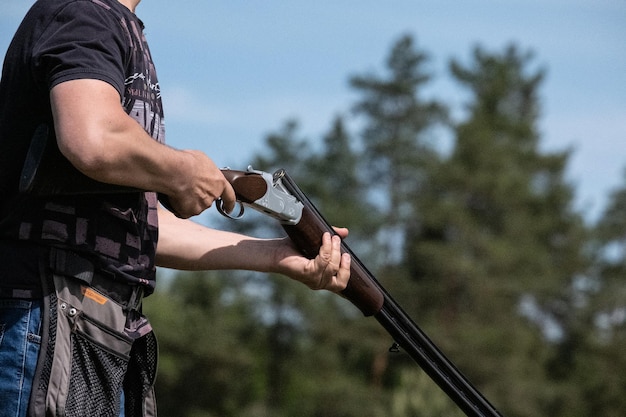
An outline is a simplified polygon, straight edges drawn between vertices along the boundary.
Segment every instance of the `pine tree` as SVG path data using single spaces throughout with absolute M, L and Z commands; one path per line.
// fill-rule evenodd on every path
M 351 78 L 351 86 L 362 95 L 354 107 L 354 111 L 364 119 L 364 126 L 361 138 L 364 146 L 363 168 L 371 185 L 370 189 L 371 195 L 375 197 L 384 214 L 383 222 L 385 226 L 381 238 L 387 244 L 386 255 L 389 263 L 398 258 L 393 252 L 397 250 L 397 246 L 392 243 L 401 239 L 402 229 L 400 225 L 413 215 L 409 201 L 420 192 L 424 183 L 428 180 L 426 168 L 438 158 L 429 139 L 428 134 L 434 125 L 445 118 L 445 108 L 436 101 L 423 99 L 423 89 L 431 78 L 425 67 L 429 59 L 426 53 L 416 48 L 414 39 L 409 35 L 405 35 L 394 44 L 387 60 L 388 78 L 382 78 L 376 75 L 355 76 Z
M 626 275 L 626 171 L 625 169 L 622 184 L 609 195 L 608 205 L 595 226 L 595 233 L 593 242 L 594 260 L 592 271 L 581 283 L 579 303 L 584 312 L 587 326 L 584 330 L 585 349 L 579 349 L 577 357 L 577 379 L 574 381 L 581 389 L 587 415 L 602 416 L 626 415 L 626 402 L 623 393 L 626 388 L 626 377 L 623 372 L 615 372 L 620 369 L 626 369 L 626 359 L 623 352 L 626 341 L 626 290 L 623 282 Z
M 537 320 L 538 326 L 556 322 L 558 331 L 564 330 L 552 305 L 585 267 L 581 254 L 583 241 L 582 220 L 572 209 L 573 188 L 564 181 L 564 171 L 570 152 L 544 154 L 539 151 L 538 117 L 540 113 L 538 94 L 544 71 L 530 69 L 532 54 L 523 54 L 513 45 L 500 54 L 490 54 L 477 47 L 468 66 L 453 59 L 450 66 L 452 74 L 471 93 L 466 117 L 455 126 L 456 138 L 451 155 L 434 168 L 427 189 L 414 201 L 420 216 L 409 227 L 406 262 L 417 287 L 415 314 L 428 322 L 436 338 L 450 354 L 506 415 L 541 415 L 541 401 L 550 401 L 549 394 L 538 388 L 544 382 L 541 362 L 543 339 L 520 313 L 524 300 L 531 300 L 533 318 L 543 314 L 552 321 Z M 526 382 L 534 377 L 534 385 Z

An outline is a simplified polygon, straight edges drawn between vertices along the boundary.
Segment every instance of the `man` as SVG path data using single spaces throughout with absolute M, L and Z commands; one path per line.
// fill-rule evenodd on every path
M 235 206 L 235 192 L 211 159 L 200 151 L 182 151 L 164 145 L 163 112 L 155 69 L 143 33 L 143 23 L 133 14 L 140 0 L 37 0 L 20 25 L 6 55 L 0 87 L 0 416 L 53 415 L 82 416 L 155 415 L 150 389 L 154 378 L 155 347 L 150 325 L 140 312 L 142 297 L 153 292 L 155 265 L 186 270 L 239 269 L 281 273 L 314 289 L 341 292 L 349 278 L 350 256 L 340 253 L 340 238 L 325 233 L 318 256 L 313 261 L 300 256 L 287 239 L 259 239 L 207 228 L 188 220 L 220 199 L 227 211 Z M 84 184 L 72 192 L 43 192 L 29 182 L 28 165 L 56 154 L 58 159 L 50 172 L 35 172 L 60 189 L 72 184 Z M 171 211 L 157 205 L 159 195 Z M 99 184 L 98 193 L 91 189 L 91 184 Z M 337 229 L 341 236 L 348 234 L 346 229 Z

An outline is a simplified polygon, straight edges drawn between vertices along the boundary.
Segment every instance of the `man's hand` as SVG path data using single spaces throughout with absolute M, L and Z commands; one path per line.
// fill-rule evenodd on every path
M 171 179 L 175 190 L 168 195 L 170 205 L 179 217 L 186 218 L 199 214 L 210 206 L 219 198 L 223 201 L 224 208 L 228 213 L 234 208 L 236 200 L 235 192 L 220 170 L 208 156 L 201 151 L 185 151 L 188 162 L 181 167 L 181 174 L 177 177 Z
M 284 247 L 277 251 L 277 259 L 276 264 L 279 268 L 279 272 L 306 285 L 313 290 L 326 290 L 337 293 L 344 290 L 350 278 L 350 266 L 351 260 L 350 255 L 346 253 L 342 254 L 340 249 L 341 245 L 341 238 L 347 236 L 347 229 L 335 228 L 338 235 L 331 236 L 330 233 L 324 233 L 321 246 L 318 255 L 313 259 L 308 259 L 304 257 L 291 245 L 291 241 L 286 237 Z

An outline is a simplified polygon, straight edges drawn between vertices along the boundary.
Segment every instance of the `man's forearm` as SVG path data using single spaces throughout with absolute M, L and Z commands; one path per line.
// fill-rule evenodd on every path
M 159 239 L 157 249 L 156 263 L 160 266 L 182 270 L 228 270 L 237 269 L 264 272 L 278 272 L 275 260 L 275 254 L 277 247 L 284 244 L 281 239 L 257 239 L 235 233 L 207 228 L 190 220 L 177 218 L 166 210 L 159 208 Z
M 188 220 L 180 219 L 161 207 L 159 213 L 159 237 L 156 260 L 159 266 L 185 270 L 243 270 L 278 273 L 300 282 L 312 289 L 339 292 L 345 288 L 350 275 L 350 258 L 348 254 L 341 255 L 341 243 L 339 236 L 332 236 L 328 233 L 324 234 L 319 252 L 314 259 L 305 258 L 297 251 L 288 238 L 276 239 L 257 239 L 234 233 L 210 229 Z

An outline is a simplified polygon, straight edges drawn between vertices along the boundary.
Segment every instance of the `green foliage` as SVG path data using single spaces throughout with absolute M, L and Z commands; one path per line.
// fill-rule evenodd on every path
M 264 381 L 255 378 L 255 371 L 259 364 L 254 351 L 254 340 L 260 337 L 252 303 L 246 299 L 243 283 L 233 279 L 229 282 L 216 274 L 202 273 L 185 273 L 178 276 L 166 292 L 159 291 L 145 303 L 145 309 L 157 332 L 160 348 L 159 371 L 157 394 L 160 399 L 159 407 L 161 415 L 184 416 L 198 415 L 201 410 L 210 410 L 218 416 L 239 416 L 239 410 L 259 398 L 264 388 Z M 242 344 L 243 339 L 251 344 Z M 241 378 L 244 374 L 252 378 Z
M 402 370 L 399 388 L 393 393 L 390 417 L 461 417 L 465 415 L 433 382 L 425 373 L 416 368 L 407 368 Z
M 381 78 L 375 75 L 356 76 L 351 78 L 351 84 L 363 97 L 354 105 L 354 111 L 365 118 L 365 125 L 362 135 L 364 149 L 362 162 L 371 188 L 382 191 L 382 200 L 386 202 L 386 226 L 393 226 L 407 218 L 408 214 L 406 204 L 407 197 L 415 195 L 427 179 L 427 168 L 437 156 L 428 140 L 428 132 L 433 125 L 445 119 L 447 111 L 443 105 L 436 101 L 427 101 L 422 98 L 424 86 L 431 78 L 424 67 L 428 60 L 427 54 L 415 48 L 413 37 L 404 35 L 395 43 L 387 60 L 388 78 Z
M 542 152 L 538 121 L 541 115 L 540 88 L 545 75 L 530 53 L 522 53 L 514 44 L 495 54 L 476 46 L 467 63 L 452 59 L 449 73 L 467 93 L 466 111 L 456 120 L 450 120 L 445 104 L 423 96 L 432 75 L 427 71 L 428 55 L 417 48 L 411 36 L 402 36 L 391 48 L 384 77 L 372 74 L 351 77 L 351 85 L 360 96 L 353 107 L 363 129 L 355 135 L 342 116 L 334 119 L 317 147 L 300 135 L 298 122 L 291 120 L 266 138 L 264 151 L 253 159 L 253 168 L 269 171 L 284 167 L 332 224 L 350 227 L 349 245 L 414 320 L 504 416 L 589 416 L 610 417 L 626 415 L 626 386 L 624 346 L 626 337 L 626 293 L 622 282 L 626 269 L 626 181 L 611 197 L 605 213 L 596 225 L 588 226 L 573 206 L 574 189 L 563 177 L 572 151 Z M 146 301 L 146 311 L 159 335 L 161 355 L 157 392 L 162 416 L 304 417 L 455 416 L 463 414 L 406 354 L 390 354 L 391 339 L 375 320 L 365 318 L 346 300 L 328 293 L 316 292 L 282 277 L 257 274 L 213 273 L 181 274 Z M 253 214 L 250 221 L 227 225 L 245 233 L 280 233 L 274 221 Z M 435 128 L 444 123 L 455 138 L 449 152 L 441 153 Z
M 555 382 L 548 363 L 561 363 L 567 352 L 554 353 L 552 342 L 563 348 L 576 334 L 571 322 L 575 312 L 564 291 L 587 269 L 587 261 L 584 255 L 585 232 L 581 216 L 572 210 L 573 189 L 563 181 L 568 153 L 541 154 L 537 137 L 538 91 L 543 72 L 528 70 L 531 54 L 522 54 L 514 47 L 509 47 L 501 54 L 489 54 L 477 47 L 468 66 L 453 60 L 451 73 L 470 92 L 467 116 L 455 125 L 456 139 L 451 154 L 433 170 L 429 186 L 415 201 L 416 211 L 422 214 L 421 222 L 410 225 L 410 240 L 406 242 L 407 264 L 423 301 L 414 312 L 432 319 L 432 332 L 472 379 L 480 383 L 506 415 L 541 415 L 541 402 Z M 559 332 L 560 341 L 542 339 L 534 326 L 544 327 L 551 322 Z M 491 361 L 476 361 L 473 357 L 462 354 L 461 349 L 484 353 Z M 521 377 L 535 381 L 532 385 L 520 383 Z M 544 360 L 544 364 L 528 366 L 534 360 Z M 553 393 L 552 399 L 568 394 Z

